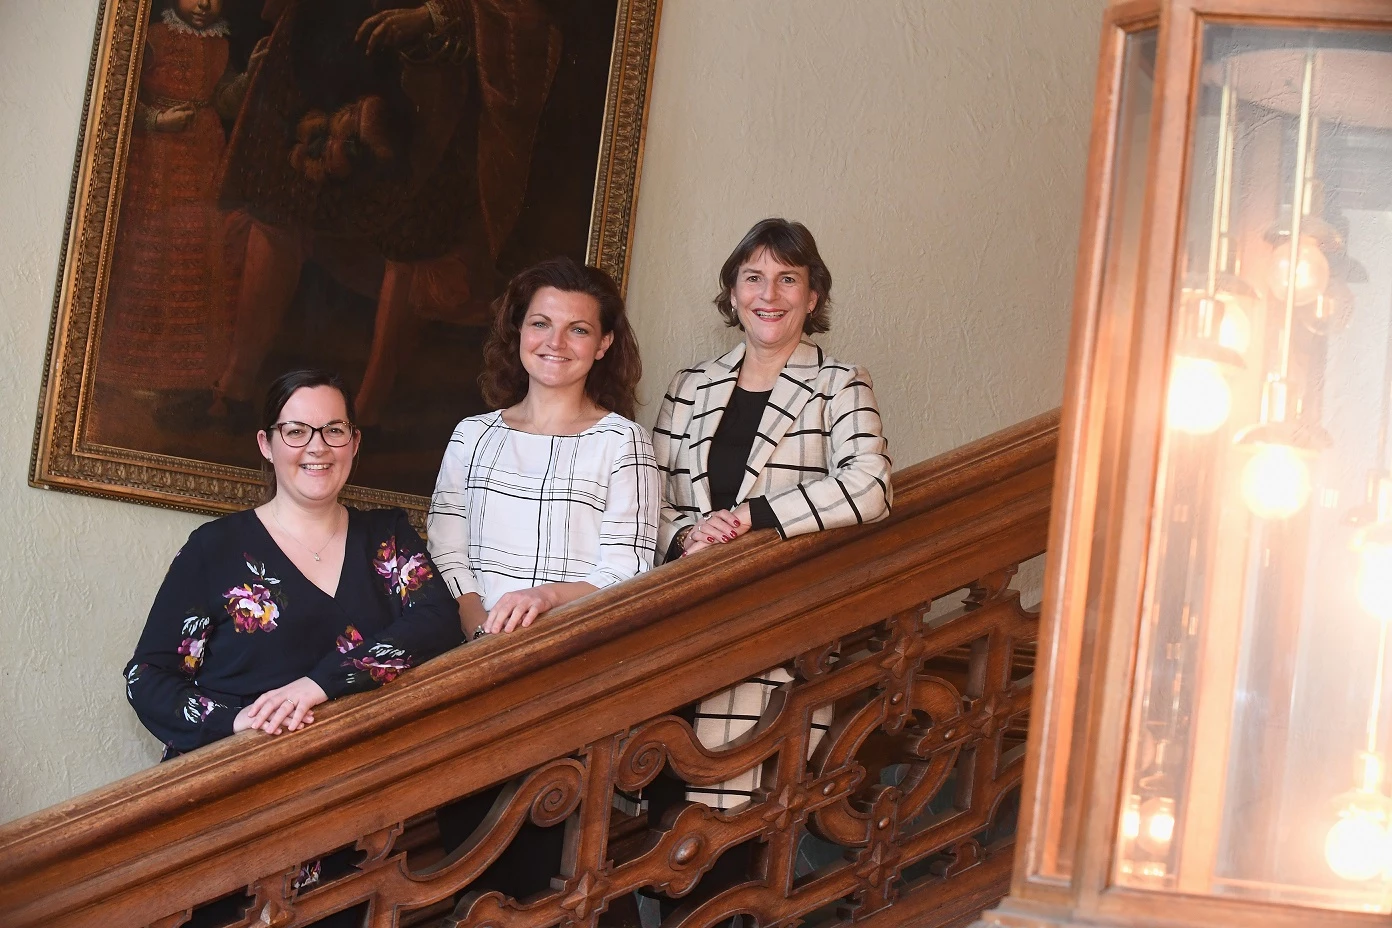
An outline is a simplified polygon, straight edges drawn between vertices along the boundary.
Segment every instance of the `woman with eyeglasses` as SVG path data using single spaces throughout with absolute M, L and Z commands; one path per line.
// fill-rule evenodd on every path
M 128 698 L 142 723 L 164 744 L 166 760 L 242 730 L 257 729 L 272 734 L 297 730 L 314 721 L 314 708 L 330 699 L 382 686 L 408 669 L 463 642 L 456 604 L 404 512 L 398 509 L 361 511 L 344 507 L 337 499 L 349 476 L 360 441 L 350 393 L 337 374 L 299 369 L 280 376 L 269 389 L 257 442 L 265 462 L 270 499 L 258 507 L 215 520 L 196 529 L 174 559 L 156 597 L 126 675 Z

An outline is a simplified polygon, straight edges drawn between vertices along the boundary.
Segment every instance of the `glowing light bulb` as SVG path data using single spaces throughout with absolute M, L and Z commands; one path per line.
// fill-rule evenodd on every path
M 1231 409 L 1231 393 L 1229 385 L 1218 364 L 1211 360 L 1180 355 L 1175 358 L 1167 401 L 1167 417 L 1170 427 L 1191 434 L 1200 435 L 1215 432 L 1227 419 Z
M 1289 445 L 1272 443 L 1260 443 L 1242 471 L 1241 480 L 1241 493 L 1248 507 L 1256 516 L 1266 519 L 1284 519 L 1303 508 L 1311 495 L 1312 487 L 1309 469 L 1302 453 Z
M 1138 827 L 1137 843 L 1150 852 L 1159 855 L 1167 854 L 1175 827 L 1174 800 L 1167 797 L 1154 797 L 1143 803 L 1138 812 Z
M 1224 300 L 1224 314 L 1219 325 L 1218 344 L 1244 355 L 1251 343 L 1251 323 L 1248 315 L 1236 299 Z
M 1124 838 L 1132 842 L 1139 836 L 1141 825 L 1141 820 L 1138 797 L 1133 796 L 1128 798 L 1121 816 L 1121 832 Z
M 1325 290 L 1329 283 L 1330 270 L 1328 261 L 1316 240 L 1309 236 L 1302 235 L 1300 239 L 1296 266 L 1295 303 L 1301 305 L 1311 302 Z M 1278 302 L 1286 299 L 1290 277 L 1291 245 L 1288 237 L 1273 250 L 1269 282 L 1273 295 Z
M 1302 321 L 1307 328 L 1314 333 L 1327 336 L 1345 330 L 1350 324 L 1353 314 L 1355 299 L 1353 292 L 1344 280 L 1332 279 L 1324 290 L 1301 314 Z
M 1392 621 L 1392 539 L 1387 538 L 1386 533 L 1380 533 L 1376 539 L 1365 535 L 1357 545 L 1358 565 L 1355 585 L 1358 603 L 1371 615 L 1385 622 Z
M 1325 842 L 1325 859 L 1331 870 L 1342 879 L 1358 882 L 1370 880 L 1380 875 L 1392 859 L 1392 838 L 1387 829 L 1387 815 L 1380 795 L 1359 793 L 1349 798 L 1338 813 L 1338 821 L 1331 827 Z

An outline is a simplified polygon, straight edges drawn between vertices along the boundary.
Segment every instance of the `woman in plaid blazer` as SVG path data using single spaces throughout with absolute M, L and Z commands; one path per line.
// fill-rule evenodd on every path
M 657 554 L 666 560 L 739 537 L 751 528 L 774 527 L 785 537 L 823 529 L 874 521 L 887 516 L 891 502 L 890 460 L 870 377 L 864 368 L 832 359 L 805 336 L 828 330 L 831 277 L 804 225 L 781 219 L 765 219 L 747 234 L 723 265 L 717 305 L 729 325 L 742 328 L 746 338 L 726 355 L 678 372 L 665 395 L 654 430 L 654 449 L 665 488 Z
M 665 483 L 657 555 L 669 560 L 729 541 L 754 528 L 775 528 L 783 537 L 883 519 L 891 506 L 890 460 L 870 377 L 864 368 L 830 358 L 806 336 L 829 330 L 831 276 L 809 231 L 799 223 L 767 218 L 754 226 L 723 264 L 716 304 L 727 323 L 743 330 L 743 342 L 724 356 L 678 372 L 664 398 L 653 433 L 656 460 Z M 753 728 L 774 689 L 791 678 L 785 669 L 777 668 L 702 701 L 694 716 L 698 739 L 714 748 Z M 687 785 L 688 797 L 728 809 L 748 799 L 759 782 L 757 768 L 737 779 L 708 788 Z

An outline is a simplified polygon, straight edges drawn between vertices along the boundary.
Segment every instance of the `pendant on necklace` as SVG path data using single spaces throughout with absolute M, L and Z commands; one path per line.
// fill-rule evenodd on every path
M 317 563 L 321 560 L 320 555 L 316 553 L 317 554 L 313 554 L 314 559 Z

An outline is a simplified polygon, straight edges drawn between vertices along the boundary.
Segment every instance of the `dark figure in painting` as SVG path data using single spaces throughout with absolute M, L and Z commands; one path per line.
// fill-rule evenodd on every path
M 221 17 L 223 0 L 177 0 L 157 4 L 144 48 L 140 90 L 130 142 L 120 222 L 114 251 L 98 373 L 103 382 L 160 391 L 203 389 L 217 373 L 208 369 L 225 350 L 232 326 L 226 294 L 235 284 L 235 270 L 223 258 L 222 214 L 215 206 L 215 175 L 226 141 L 220 114 L 235 115 L 246 86 L 245 75 L 228 70 L 228 25 Z
M 312 366 L 339 368 L 361 387 L 361 421 L 372 439 L 353 482 L 400 493 L 428 494 L 453 424 L 485 408 L 475 383 L 492 302 L 515 272 L 556 253 L 583 260 L 588 239 L 617 5 L 610 0 L 152 0 L 122 171 L 109 277 L 97 309 L 96 353 L 85 435 L 96 444 L 235 467 L 257 466 L 241 437 L 255 421 L 249 400 L 264 390 L 267 370 Z
M 254 395 L 256 375 L 282 327 L 306 261 L 312 259 L 348 288 L 377 301 L 372 340 L 358 403 L 361 423 L 378 423 L 402 357 L 424 319 L 481 326 L 498 284 L 497 258 L 521 211 L 537 129 L 560 58 L 561 33 L 537 0 L 440 0 L 399 6 L 372 0 L 266 0 L 261 16 L 275 26 L 254 57 L 247 94 L 229 141 L 219 181 L 218 202 L 229 214 L 229 236 L 243 263 L 232 337 L 210 412 L 224 416 Z

